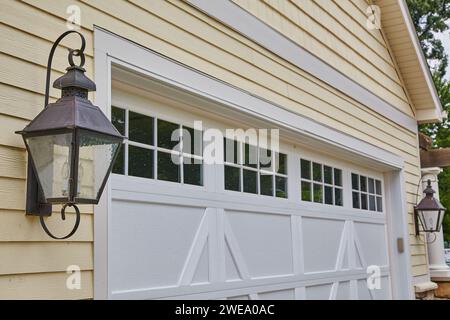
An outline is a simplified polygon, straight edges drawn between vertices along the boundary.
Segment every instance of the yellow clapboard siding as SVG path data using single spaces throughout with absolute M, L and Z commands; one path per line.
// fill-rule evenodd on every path
M 313 1 L 293 0 L 294 5 L 290 5 L 290 2 L 278 2 L 274 0 L 263 0 L 270 4 L 273 9 L 278 11 L 295 24 L 329 47 L 339 55 L 347 59 L 347 61 L 366 73 L 370 77 L 394 93 L 399 97 L 405 99 L 404 93 L 390 57 L 388 57 L 388 62 L 383 59 L 369 48 L 366 42 L 361 41 L 345 29 L 341 21 L 337 21 Z M 341 41 L 335 41 L 336 38 Z
M 367 128 L 367 123 L 361 120 L 353 119 L 352 128 L 348 128 L 347 130 L 352 131 L 351 135 L 356 136 L 367 135 L 363 139 L 366 141 L 371 141 L 373 144 L 385 147 L 388 143 L 392 148 L 388 148 L 395 153 L 399 148 L 399 141 L 391 141 L 391 137 L 379 131 L 376 134 L 376 128 Z M 318 106 L 321 111 L 321 115 L 310 114 L 309 118 L 317 119 L 318 116 L 322 118 L 324 114 L 327 119 L 322 121 L 332 121 L 335 123 L 331 124 L 334 127 L 338 126 L 346 121 L 351 115 L 331 109 L 330 105 L 321 100 L 311 97 L 311 104 Z M 309 93 L 301 91 L 294 87 L 289 86 L 289 97 L 295 101 L 304 100 L 310 96 Z M 417 155 L 417 149 L 411 145 L 407 145 L 403 144 L 402 151 L 409 154 L 408 161 L 414 161 Z
M 416 200 L 417 196 L 416 191 L 412 192 L 406 192 L 406 199 L 407 203 L 414 204 L 416 204 Z
M 95 16 L 98 17 L 98 15 Z M 314 117 L 314 115 L 311 116 Z M 92 13 L 91 15 L 93 15 Z M 86 11 L 86 10 L 85 9 L 85 11 Z M 122 9 L 122 11 L 123 11 L 123 10 Z
M 298 112 L 315 119 L 323 120 L 324 122 L 329 121 L 329 117 L 312 111 L 311 109 L 303 107 L 301 110 L 298 104 L 286 99 L 281 100 L 280 96 L 272 92 L 263 91 L 258 87 L 253 87 L 255 86 L 248 87 L 248 82 L 241 82 L 236 85 L 243 87 L 252 92 L 261 92 L 261 96 L 266 96 L 270 95 L 268 98 L 273 101 L 281 101 L 284 106 L 292 105 L 292 109 L 296 112 Z M 114 10 L 118 11 L 123 16 L 126 9 L 118 7 L 121 2 L 114 2 L 115 6 L 102 6 L 102 10 Z M 85 17 L 93 17 L 92 23 L 94 23 L 94 15 L 96 20 L 100 18 L 101 14 L 95 15 L 89 11 L 89 8 L 83 6 L 83 10 L 85 13 Z M 331 123 L 327 123 L 328 125 L 333 126 L 340 126 L 342 123 L 342 121 Z M 342 116 L 341 112 L 335 112 L 337 116 L 343 117 Z M 352 135 L 357 135 L 354 130 L 348 133 Z M 325 107 L 320 110 L 330 110 L 329 106 Z M 89 20 L 86 18 L 84 20 L 86 24 L 89 24 Z M 136 11 L 132 16 L 136 16 L 140 12 Z M 367 126 L 367 123 L 361 123 L 362 126 Z M 99 5 L 100 2 L 96 2 L 92 4 Z M 242 75 L 244 69 L 240 68 Z M 105 21 L 108 21 L 107 17 L 104 17 Z M 141 21 L 146 19 L 135 19 Z M 379 141 L 372 143 L 376 144 L 380 142 Z M 315 103 L 310 103 L 310 105 L 315 105 Z M 148 29 L 152 26 L 150 24 L 147 29 Z M 208 51 L 206 48 L 203 52 Z M 33 2 L 35 1 L 29 0 L 27 0 Z M 61 7 L 63 4 L 62 0 Z M 363 139 L 368 139 L 364 137 Z
M 25 151 L 20 149 L 8 147 L 0 145 L 0 176 L 3 177 L 15 178 L 19 178 L 26 179 L 26 166 L 27 160 Z
M 115 9 L 120 11 L 121 13 L 126 11 L 128 11 L 124 9 L 120 10 L 116 6 L 122 2 L 118 2 L 117 5 L 113 6 L 108 6 L 108 7 L 105 5 L 101 8 L 108 8 L 109 11 L 115 8 Z M 90 11 L 86 8 L 82 7 L 83 11 L 86 12 L 85 16 L 92 17 L 94 16 L 93 12 L 89 14 Z M 254 92 L 257 91 L 256 88 L 252 87 L 247 90 Z M 95 15 L 95 20 L 96 18 L 97 20 L 99 19 L 99 15 Z M 311 117 L 315 118 L 318 115 L 311 115 Z M 144 20 L 149 20 L 147 19 L 138 19 L 139 21 Z M 243 84 L 244 83 L 240 83 L 239 84 L 242 88 Z M 152 27 L 150 26 L 149 25 L 147 29 L 149 29 Z M 98 4 L 100 2 L 95 2 L 95 4 Z M 207 51 L 209 50 L 203 50 L 203 52 Z M 276 102 L 276 98 L 271 98 L 273 99 L 271 100 L 275 99 Z M 138 14 L 138 12 L 135 12 L 135 14 Z M 130 17 L 129 21 L 131 19 Z M 83 20 L 86 21 L 86 19 Z M 85 22 L 88 23 L 90 22 Z M 102 9 L 104 10 L 106 9 Z M 93 17 L 92 19 L 94 19 Z M 87 25 L 86 27 L 88 27 Z M 240 69 L 242 69 L 241 67 Z M 311 105 L 313 105 L 312 103 Z M 106 17 L 105 18 L 106 20 Z
M 12 179 L 8 178 L 0 177 L 0 209 L 24 210 L 25 206 L 25 195 L 26 185 L 25 180 L 19 179 Z
M 413 213 L 413 205 L 409 205 L 408 208 L 408 212 L 411 212 L 411 214 L 408 214 L 408 223 L 410 224 L 414 224 L 413 216 L 412 211 Z
M 25 201 L 26 179 L 18 179 L 12 178 L 0 177 L 0 209 L 21 210 L 25 210 Z M 93 205 L 78 205 L 80 211 L 84 213 L 93 213 Z M 53 212 L 59 212 L 61 207 L 60 205 L 53 205 Z M 67 212 L 74 212 L 73 208 L 67 208 Z
M 315 118 L 317 117 L 317 114 L 311 114 L 310 110 L 308 110 L 310 113 L 310 117 Z M 275 97 L 275 99 L 276 99 L 276 98 Z M 291 104 L 292 104 L 292 103 L 291 102 Z M 305 112 L 306 112 L 306 111 L 305 110 Z M 338 112 L 338 114 L 339 114 L 339 113 Z
M 425 245 L 411 245 L 410 247 L 410 251 L 411 255 L 422 255 L 424 254 L 426 249 Z
M 415 236 L 415 224 L 413 223 L 409 223 L 408 226 L 409 234 L 413 236 Z
M 19 118 L 15 118 L 7 115 L 0 114 L 0 127 L 5 134 L 0 134 L 0 145 L 8 146 L 13 147 L 25 149 L 25 145 L 21 136 L 15 133 L 15 131 L 21 130 L 30 122 Z
M 360 12 L 364 14 L 365 11 L 369 4 L 368 1 L 364 0 L 350 0 L 350 1 Z
M 420 235 L 421 236 L 416 236 L 414 231 L 412 231 L 411 233 L 410 231 L 409 239 L 410 245 L 424 245 L 425 243 L 425 238 L 422 232 Z M 425 251 L 424 254 L 426 254 Z
M 54 240 L 47 235 L 43 230 L 39 221 L 39 217 L 33 216 L 26 216 L 24 211 L 0 210 L 0 246 L 2 241 L 38 242 L 58 242 L 60 240 Z M 55 211 L 51 217 L 45 218 L 46 224 L 54 235 L 61 235 L 68 234 L 71 230 L 75 221 L 75 214 L 71 213 L 66 213 L 66 220 L 62 221 L 60 213 Z M 82 214 L 79 227 L 76 233 L 70 239 L 71 242 L 78 241 L 88 242 L 93 241 L 93 214 Z M 45 243 L 41 244 L 45 247 Z M 16 226 L 13 228 L 10 226 Z
M 318 81 L 314 82 L 313 78 L 307 78 L 312 82 L 301 79 L 297 73 L 289 72 L 285 75 L 281 75 L 277 77 L 286 79 L 287 83 L 294 85 L 301 89 L 304 94 L 306 100 L 313 92 L 316 96 L 311 98 L 312 99 L 320 97 L 337 108 L 339 108 L 339 112 L 331 114 L 331 117 L 336 117 L 336 115 L 344 111 L 348 117 L 359 117 L 360 113 L 349 113 L 347 112 L 356 106 L 354 105 L 350 105 L 345 96 L 335 91 L 330 95 L 330 88 L 322 89 Z M 186 27 L 189 27 L 197 32 L 201 38 L 208 38 L 210 42 L 219 36 L 203 30 L 208 30 L 208 26 L 206 25 L 201 26 L 192 24 L 194 22 L 186 22 Z M 369 126 L 374 127 L 374 131 L 379 132 L 384 129 L 388 134 L 397 136 L 398 125 L 395 133 L 392 131 L 390 126 L 386 126 L 386 121 L 379 118 L 369 122 Z M 273 68 L 265 61 L 261 61 L 261 65 L 265 71 L 269 71 L 273 74 L 280 74 L 280 66 L 273 64 Z M 178 26 L 183 26 L 183 21 L 187 19 L 185 15 L 176 15 L 175 11 L 169 11 L 166 16 L 175 18 Z M 146 8 L 150 13 L 154 8 L 154 3 L 144 1 L 134 0 L 134 3 L 138 4 L 141 8 Z M 217 41 L 217 45 L 221 45 L 226 48 L 233 46 L 227 40 L 227 38 L 220 37 Z M 118 17 L 121 11 L 123 11 L 115 5 L 110 7 L 116 9 Z M 367 121 L 365 119 L 358 128 L 367 127 Z M 315 106 L 318 104 L 314 101 L 310 102 L 308 100 L 307 106 Z M 259 56 L 253 55 L 253 59 L 248 63 L 255 63 Z M 158 14 L 162 16 L 163 8 L 158 8 Z M 101 6 L 102 2 L 96 1 L 97 6 Z M 321 107 L 320 110 L 327 110 L 327 107 Z M 390 140 L 390 136 L 382 139 L 385 140 Z M 336 95 L 343 99 L 336 100 Z M 411 143 L 404 140 L 401 135 L 399 138 L 406 142 Z M 142 21 L 143 28 L 146 21 Z M 306 74 L 301 76 L 307 77 Z M 147 29 L 151 27 L 149 24 Z M 361 119 L 365 116 L 361 115 Z M 214 35 L 215 38 L 210 38 Z M 348 122 L 353 123 L 353 121 L 349 121 Z M 410 142 L 412 140 L 408 137 Z M 324 97 L 330 97 L 327 99 Z
M 78 207 L 80 211 L 81 212 L 85 214 L 93 214 L 94 210 L 94 205 L 88 204 L 79 204 Z M 61 205 L 56 204 L 54 205 L 53 206 L 53 212 L 56 213 L 60 212 L 60 211 L 62 207 Z M 66 212 L 73 213 L 76 211 L 71 207 L 67 207 L 69 208 L 66 208 Z
M 26 88 L 30 91 L 43 94 L 45 93 L 46 67 L 35 65 L 23 60 L 18 59 L 15 57 L 0 53 L 0 82 L 3 83 L 20 88 Z M 60 92 L 59 90 L 55 89 L 50 86 L 50 97 L 59 98 Z M 52 75 L 53 80 L 62 75 L 62 73 L 53 70 Z
M 9 115 L 27 120 L 32 120 L 38 113 L 42 111 L 44 102 L 44 96 L 45 95 L 25 90 L 21 88 L 2 83 L 0 83 L 0 113 Z M 51 102 L 55 101 L 53 97 L 50 101 Z
M 75 289 L 71 290 L 67 289 L 66 282 L 69 275 L 65 272 L 53 273 L 27 274 L 19 275 L 8 275 L 0 276 L 0 299 L 80 299 L 89 299 L 93 298 L 93 271 L 81 271 L 81 283 L 80 290 Z
M 382 58 L 387 62 L 392 64 L 391 57 L 386 47 L 386 43 L 384 41 L 380 42 L 376 37 L 375 38 L 366 26 L 362 26 L 355 21 L 351 14 L 340 7 L 333 1 L 327 0 L 321 0 L 313 2 L 327 12 L 339 22 L 361 41 L 365 42 L 367 46 L 375 52 Z
M 412 255 L 411 258 L 411 262 L 412 266 L 425 265 L 427 264 L 426 256 L 422 255 Z
M 290 39 L 319 57 L 370 90 L 379 96 L 384 98 L 394 106 L 407 114 L 412 115 L 412 110 L 402 89 L 396 94 L 391 92 L 390 87 L 382 87 L 387 79 L 377 82 L 371 79 L 368 75 L 363 72 L 367 69 L 367 65 L 363 64 L 361 69 L 354 67 L 350 62 L 343 59 L 350 51 L 341 52 L 337 54 L 331 49 L 323 44 L 319 39 L 327 39 L 325 35 L 320 35 L 316 38 L 310 37 L 302 32 L 294 31 L 295 27 L 291 26 L 287 27 L 286 25 L 294 25 L 279 13 L 274 11 L 273 8 L 267 8 L 267 5 L 259 1 L 244 1 L 236 0 L 235 2 L 257 16 L 275 29 L 289 37 Z M 359 59 L 352 58 L 353 63 L 358 63 Z M 270 11 L 264 14 L 262 11 Z
M 367 21 L 367 16 L 365 13 L 365 9 L 362 13 L 358 7 L 354 5 L 351 1 L 331 0 L 338 6 L 342 8 L 342 10 L 348 13 L 352 18 L 356 22 L 361 26 L 359 27 L 366 29 L 373 38 L 377 40 L 380 44 L 385 45 L 385 42 L 382 35 L 379 30 L 375 29 L 368 30 L 366 25 Z M 327 0 L 320 0 L 325 2 L 329 0 Z
M 385 42 L 386 36 L 384 33 L 383 29 L 377 30 L 381 35 L 383 39 L 383 44 L 381 44 L 368 35 L 372 35 L 366 25 L 363 27 L 358 25 L 344 13 L 340 14 L 342 9 L 336 7 L 334 1 L 326 1 L 316 1 L 315 3 L 318 5 L 326 4 L 332 7 L 326 11 L 332 16 L 340 23 L 347 27 L 352 33 L 356 35 L 355 29 L 360 31 L 365 34 L 362 38 L 360 35 L 359 39 L 363 42 L 369 47 L 376 52 L 388 63 L 394 68 L 394 72 L 395 74 L 394 79 L 397 79 L 410 105 L 412 105 L 410 96 L 408 90 L 405 89 L 404 73 L 400 71 L 394 54 L 391 49 L 390 44 L 386 40 Z M 415 110 L 413 107 L 412 111 L 415 116 Z M 379 46 L 378 50 L 375 50 L 377 44 Z M 346 17 L 349 20 L 345 20 Z M 326 7 L 323 8 L 326 10 Z
M 412 271 L 413 275 L 417 276 L 426 275 L 429 273 L 428 266 L 426 265 L 422 265 L 418 266 L 414 266 L 412 267 Z
M 419 194 L 420 196 L 422 195 L 422 191 L 423 189 L 422 185 L 418 186 L 419 179 L 416 179 L 418 180 L 414 182 L 410 181 L 406 181 L 406 189 L 405 187 L 406 192 L 410 193 L 414 195 Z
M 0 22 L 11 26 L 52 42 L 54 42 L 60 35 L 68 30 L 65 20 L 59 19 L 42 11 L 43 10 L 34 9 L 28 5 L 20 1 L 10 0 L 2 1 L 2 10 L 0 10 Z M 93 37 L 91 33 L 86 30 L 81 30 L 81 31 L 86 39 L 86 46 L 85 53 L 93 57 Z M 76 35 L 70 35 L 63 41 L 68 41 L 64 43 L 80 43 L 79 37 Z M 66 19 L 68 16 L 66 13 Z
M 111 6 L 104 4 L 105 5 L 101 6 L 102 3 L 102 2 L 95 1 L 97 2 L 92 3 L 92 5 L 96 5 L 98 7 L 100 6 L 105 10 L 104 8 L 107 8 L 107 10 L 114 10 L 116 14 L 122 17 L 124 16 L 124 12 L 127 12 L 131 10 L 128 10 L 128 11 L 124 8 L 119 7 L 119 5 L 125 6 L 123 5 L 126 5 L 122 2 L 112 3 L 115 5 Z M 146 28 L 142 24 L 141 28 L 146 30 L 150 30 L 152 29 L 152 25 L 147 21 L 150 19 L 146 19 L 142 18 L 144 19 L 136 19 L 142 23 L 147 23 Z M 138 11 L 131 13 L 132 12 L 129 13 L 130 17 L 129 20 L 133 19 L 135 16 L 139 14 L 139 11 Z M 90 13 L 91 12 L 87 8 L 83 8 L 83 11 L 89 13 L 89 16 L 94 16 L 94 13 Z M 245 65 L 243 66 L 239 66 L 238 70 L 239 69 L 242 74 L 244 69 L 245 69 Z M 252 71 L 249 71 L 249 77 L 254 77 L 254 70 L 250 70 Z M 254 87 L 248 88 L 249 91 L 250 89 L 253 93 L 254 92 L 258 90 Z M 210 50 L 205 49 L 200 51 L 204 52 L 208 52 Z M 195 30 L 202 30 L 202 28 L 195 28 Z M 99 15 L 95 15 L 96 19 L 98 20 Z M 279 88 L 283 88 L 284 84 Z M 314 105 L 314 103 L 310 103 L 310 105 Z M 140 39 L 136 39 L 137 42 Z M 297 82 L 302 82 L 298 80 L 297 80 Z M 273 84 L 273 81 L 269 82 Z M 379 128 L 383 126 L 381 126 L 376 127 Z M 171 16 L 173 15 L 169 15 L 167 16 Z
M 268 63 L 264 60 L 260 64 L 264 69 L 273 74 L 277 74 L 279 70 L 287 69 L 302 76 L 315 83 L 329 90 L 341 98 L 351 101 L 354 107 L 360 108 L 363 115 L 367 113 L 374 117 L 383 121 L 385 127 L 396 131 L 395 136 L 402 140 L 402 136 L 398 136 L 399 130 L 403 134 L 417 138 L 410 132 L 378 114 L 357 103 L 338 91 L 328 86 L 315 78 L 295 67 L 279 57 L 253 43 L 246 38 L 234 32 L 230 29 L 222 27 L 219 22 L 201 13 L 185 3 L 177 0 L 168 0 L 162 4 L 170 3 L 178 8 L 202 21 L 207 24 L 202 27 L 192 25 L 193 21 L 188 25 L 188 29 L 199 31 L 206 31 L 211 29 L 207 27 L 213 27 L 220 32 L 226 34 L 230 39 L 237 40 L 235 42 L 230 41 L 226 38 L 221 38 L 219 42 L 223 47 L 230 48 L 236 47 L 237 41 L 254 50 L 252 54 L 252 60 L 246 62 L 251 63 L 258 61 L 263 57 L 271 60 L 269 61 L 274 63 Z M 150 2 L 142 0 L 129 0 L 150 12 L 157 13 L 161 12 L 161 3 L 157 2 Z M 177 24 L 181 24 L 181 20 L 186 20 L 186 15 L 183 15 L 178 12 L 170 11 L 165 17 L 168 21 L 173 16 Z M 206 33 L 203 37 L 211 41 L 212 34 Z M 334 1 L 324 0 L 324 3 L 334 3 Z M 241 52 L 245 49 L 241 46 L 239 50 Z M 383 131 L 383 126 L 376 126 Z M 247 56 L 246 50 L 242 56 Z M 383 40 L 382 46 L 386 45 Z
M 406 175 L 408 180 L 416 181 L 417 180 L 420 178 L 421 174 L 418 159 L 413 166 L 413 164 L 406 163 L 405 165 L 405 169 L 407 172 L 407 174 Z
M 0 28 L 2 35 L 2 40 L 0 43 L 0 51 L 9 55 L 46 67 L 47 65 L 49 52 L 53 44 L 52 41 L 45 40 L 6 25 L 0 23 Z M 67 48 L 63 47 L 60 45 L 55 52 L 52 63 L 52 69 L 56 70 L 60 72 L 64 72 L 68 65 L 68 61 Z M 88 74 L 92 75 L 94 65 L 92 56 L 86 56 L 86 62 L 84 67 Z M 68 42 L 66 43 L 75 49 L 78 45 L 78 42 Z
M 73 265 L 79 266 L 81 270 L 93 270 L 93 257 L 92 244 L 89 242 L 48 242 L 44 243 L 40 242 L 0 242 L 0 256 L 8 258 L 0 260 L 0 275 L 15 274 L 37 273 L 42 272 L 62 272 L 66 271 L 68 266 Z

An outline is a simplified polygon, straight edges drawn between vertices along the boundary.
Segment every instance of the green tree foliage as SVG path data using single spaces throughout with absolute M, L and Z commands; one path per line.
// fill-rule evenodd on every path
M 440 39 L 436 38 L 436 33 L 443 33 L 449 38 L 450 18 L 450 0 L 407 0 L 410 12 L 425 56 L 429 63 L 435 85 L 443 107 L 450 115 L 450 82 L 445 79 L 446 71 L 449 62 L 449 58 Z M 439 148 L 450 147 L 450 120 L 447 118 L 440 123 L 423 125 L 420 126 L 420 130 L 434 139 L 434 147 Z M 450 242 L 450 166 L 439 175 L 440 200 L 447 209 L 443 228 L 445 240 Z
M 435 33 L 442 33 L 448 30 L 449 27 L 447 23 L 450 18 L 450 0 L 407 0 L 413 22 L 415 26 L 425 55 L 432 66 L 434 66 L 432 69 L 433 73 L 439 72 L 441 75 L 445 75 L 445 70 L 448 65 L 448 57 L 445 51 L 441 40 L 435 37 Z

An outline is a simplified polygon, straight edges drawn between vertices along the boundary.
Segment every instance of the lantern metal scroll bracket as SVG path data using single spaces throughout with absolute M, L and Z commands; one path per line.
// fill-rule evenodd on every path
M 77 206 L 73 203 L 69 203 L 64 205 L 61 210 L 62 219 L 65 220 L 65 210 L 67 206 L 74 207 L 76 214 L 76 219 L 74 227 L 70 233 L 63 237 L 54 236 L 49 230 L 46 225 L 44 219 L 45 216 L 51 216 L 52 212 L 52 205 L 46 202 L 38 182 L 35 171 L 32 164 L 32 160 L 28 154 L 27 181 L 26 214 L 40 217 L 40 222 L 45 232 L 53 239 L 66 239 L 72 236 L 76 231 L 80 222 L 80 212 Z M 46 83 L 45 92 L 44 109 L 49 103 L 50 81 L 53 57 L 56 49 L 61 41 L 68 35 L 74 33 L 80 36 L 81 41 L 81 45 L 79 49 L 69 49 L 69 53 L 68 60 L 71 67 L 76 67 L 73 60 L 73 56 L 78 56 L 80 59 L 80 63 L 79 68 L 83 67 L 85 60 L 84 52 L 86 44 L 84 36 L 76 30 L 69 30 L 60 35 L 54 43 L 49 54 L 46 72 Z

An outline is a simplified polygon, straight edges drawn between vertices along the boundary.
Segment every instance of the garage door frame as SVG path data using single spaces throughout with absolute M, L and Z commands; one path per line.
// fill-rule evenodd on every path
M 291 132 L 306 142 L 310 142 L 317 149 L 330 150 L 343 159 L 360 159 L 369 165 L 384 172 L 386 203 L 386 212 L 395 212 L 399 214 L 388 214 L 388 238 L 390 269 L 392 280 L 392 294 L 394 299 L 413 299 L 412 279 L 408 241 L 407 214 L 404 184 L 404 166 L 403 159 L 387 151 L 292 112 L 261 98 L 255 96 L 190 68 L 96 26 L 94 35 L 95 41 L 95 78 L 97 85 L 95 101 L 108 116 L 111 112 L 111 71 L 113 65 L 121 66 L 171 87 L 177 92 L 193 94 L 195 98 L 203 97 L 210 106 L 224 107 L 225 112 L 241 112 L 274 124 Z M 94 299 L 108 299 L 108 214 L 111 210 L 111 198 L 110 185 L 108 184 L 94 215 Z M 399 237 L 405 241 L 404 251 L 400 254 L 397 249 L 397 241 Z

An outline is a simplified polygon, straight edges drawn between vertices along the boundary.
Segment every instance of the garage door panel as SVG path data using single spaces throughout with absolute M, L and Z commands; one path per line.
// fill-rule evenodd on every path
M 242 296 L 238 296 L 228 297 L 227 300 L 250 300 L 249 295 L 240 295 Z
M 111 286 L 113 290 L 121 290 L 169 286 L 177 284 L 184 266 L 202 218 L 205 212 L 205 208 L 197 208 L 123 201 L 113 201 L 112 205 L 114 209 L 111 218 L 111 233 L 115 235 L 110 241 L 110 262 Z M 200 269 L 198 273 L 197 279 L 204 279 L 204 270 Z
M 351 299 L 350 290 L 350 281 L 343 281 L 338 283 L 336 291 L 336 295 L 335 299 L 338 300 L 347 300 Z
M 332 286 L 331 282 L 330 284 L 324 284 L 311 286 L 307 286 L 305 291 L 306 293 L 306 299 L 311 300 L 328 300 L 329 298 L 332 287 Z
M 194 275 L 192 279 L 192 284 L 196 285 L 198 284 L 202 284 L 209 283 L 210 280 L 209 275 L 209 260 L 208 262 L 210 252 L 208 251 L 210 250 L 208 242 L 206 242 L 203 249 L 198 262 Z
M 386 276 L 381 278 L 381 282 L 380 289 L 376 290 L 373 290 L 374 295 L 374 299 L 384 300 L 391 299 L 390 283 L 390 279 L 389 276 Z
M 302 241 L 303 239 L 304 260 L 305 272 L 317 272 L 331 270 L 335 269 L 338 252 L 344 228 L 344 221 L 308 218 L 302 218 L 303 234 Z
M 295 290 L 293 289 L 289 289 L 287 290 L 283 290 L 264 292 L 258 293 L 258 297 L 259 299 L 268 300 L 294 300 L 295 298 Z
M 385 300 L 391 298 L 390 291 L 390 284 L 388 276 L 383 276 L 380 280 L 380 285 L 379 289 L 369 290 L 367 284 L 367 279 L 361 279 L 357 281 L 357 287 L 358 299 L 363 300 Z
M 229 234 L 226 235 L 227 240 L 233 241 L 233 237 L 242 255 L 242 263 L 246 265 L 250 277 L 258 277 L 275 276 L 293 273 L 292 258 L 292 241 L 290 220 L 290 216 L 251 212 L 225 211 L 225 218 L 228 222 L 230 227 Z
M 375 295 L 366 290 L 365 272 L 368 262 L 376 261 L 385 263 L 386 254 L 370 255 L 370 247 L 374 241 L 384 243 L 384 225 L 346 220 L 328 219 L 244 211 L 127 201 L 112 201 L 114 210 L 111 219 L 111 231 L 116 235 L 111 243 L 111 288 L 117 297 L 127 297 L 127 290 L 140 297 L 157 298 L 174 298 L 181 297 L 192 298 L 209 296 L 228 297 L 231 293 L 220 293 L 220 289 L 247 291 L 250 299 L 302 298 L 313 299 L 350 299 L 350 282 L 354 281 L 354 297 L 383 299 L 389 296 L 389 280 L 384 280 L 386 287 Z M 294 259 L 299 259 L 305 268 L 305 277 L 301 276 L 300 269 L 295 268 Z M 299 281 L 315 281 L 314 285 L 296 287 Z M 281 290 L 267 290 L 278 286 L 285 287 Z M 243 298 L 247 295 L 243 294 L 235 296 Z M 360 273 L 355 280 L 355 271 Z M 386 274 L 386 267 L 382 271 Z
M 237 280 L 241 280 L 243 279 L 243 275 L 241 275 L 238 269 L 237 264 L 238 263 L 234 257 L 230 248 L 230 246 L 226 240 L 225 245 L 225 264 L 226 280 L 229 281 Z
M 365 262 L 366 265 L 373 265 L 384 266 L 388 265 L 388 258 L 386 250 L 387 245 L 386 240 L 386 228 L 384 224 L 374 224 L 355 222 L 356 243 L 360 245 L 358 252 L 362 257 L 360 255 L 360 262 Z

